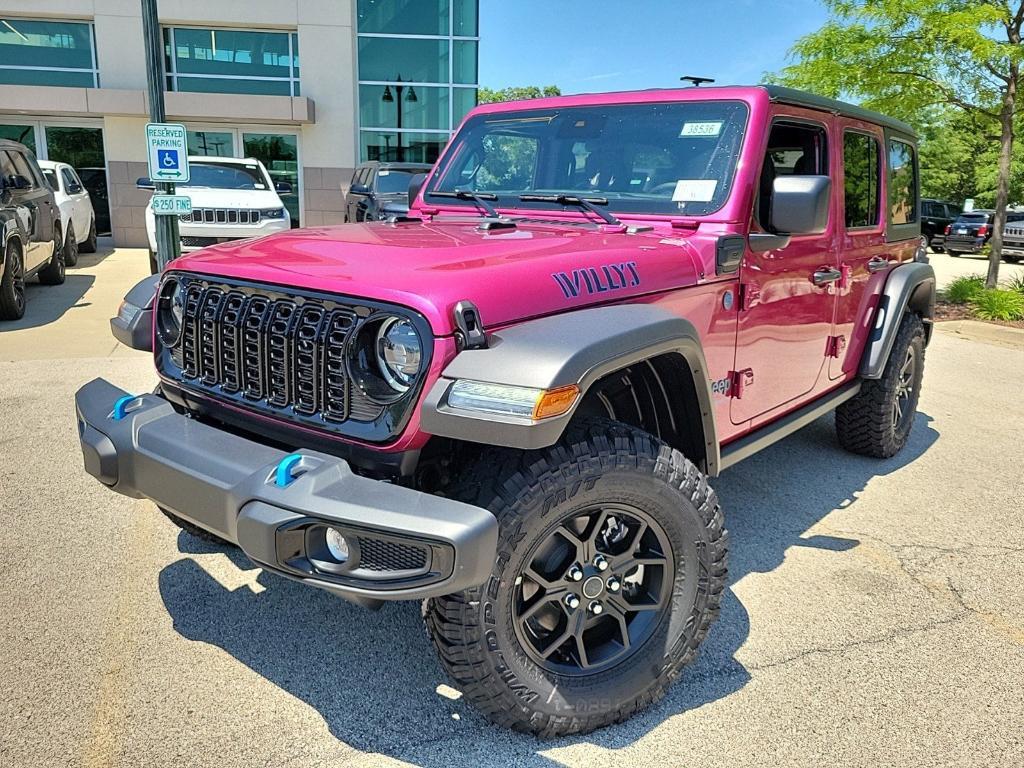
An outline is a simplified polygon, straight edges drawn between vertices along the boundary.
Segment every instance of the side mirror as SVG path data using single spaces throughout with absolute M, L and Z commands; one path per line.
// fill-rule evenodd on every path
M 155 190 L 155 183 L 150 179 L 146 177 L 139 177 L 136 182 L 137 189 L 151 190 Z
M 83 191 L 83 187 L 78 184 L 72 184 L 67 187 L 68 194 L 79 194 Z
M 349 187 L 349 193 L 355 195 L 362 196 L 366 196 L 370 195 L 370 189 L 366 185 L 362 184 L 354 184 Z
M 293 192 L 293 187 L 290 183 L 286 182 L 275 182 L 274 187 L 275 191 L 281 193 L 285 194 L 289 194 Z
M 10 177 L 11 186 L 16 189 L 28 189 L 31 185 L 29 181 L 25 176 L 19 174 L 15 174 Z
M 827 229 L 831 186 L 831 180 L 828 176 L 806 175 L 777 176 L 773 184 L 770 221 L 773 229 L 779 233 L 795 235 L 806 234 L 821 234 Z
M 410 208 L 412 208 L 420 192 L 427 177 L 427 173 L 418 173 L 411 177 L 408 190 L 408 204 Z

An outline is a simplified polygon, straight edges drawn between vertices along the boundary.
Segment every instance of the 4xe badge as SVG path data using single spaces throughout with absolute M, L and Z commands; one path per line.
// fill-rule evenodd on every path
M 553 273 L 552 277 L 561 289 L 566 299 L 578 297 L 583 292 L 589 295 L 611 291 L 640 285 L 640 279 L 635 261 L 576 269 L 568 273 L 564 272 Z

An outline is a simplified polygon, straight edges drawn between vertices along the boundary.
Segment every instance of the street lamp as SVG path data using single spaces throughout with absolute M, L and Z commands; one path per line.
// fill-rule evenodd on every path
M 403 100 L 411 103 L 416 103 L 418 99 L 413 86 L 408 86 L 408 91 L 403 99 L 403 93 L 407 87 L 402 84 L 404 82 L 399 74 L 396 79 L 395 92 L 393 95 L 390 85 L 386 85 L 381 100 L 386 103 L 396 103 L 397 117 L 396 126 L 398 130 L 397 137 L 396 157 L 398 162 L 404 162 L 404 148 L 402 144 L 403 110 Z

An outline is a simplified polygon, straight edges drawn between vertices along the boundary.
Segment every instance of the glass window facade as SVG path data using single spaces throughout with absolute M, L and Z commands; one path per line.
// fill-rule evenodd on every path
M 272 95 L 300 95 L 299 76 L 298 41 L 296 33 L 284 32 L 174 27 L 164 29 L 165 63 L 168 90 L 178 91 Z
M 433 162 L 464 115 L 476 105 L 478 70 L 478 0 L 357 0 L 360 160 L 382 160 L 416 162 Z
M 90 87 L 99 87 L 92 25 L 88 23 L 53 20 L 33 20 L 0 16 L 0 84 Z

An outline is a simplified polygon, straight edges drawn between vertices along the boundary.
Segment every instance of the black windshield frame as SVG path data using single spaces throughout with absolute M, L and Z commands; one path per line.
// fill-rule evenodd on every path
M 741 154 L 749 130 L 750 108 L 745 101 L 734 99 L 708 99 L 566 106 L 481 113 L 466 120 L 432 176 L 422 199 L 433 205 L 469 207 L 473 204 L 434 194 L 462 189 L 495 194 L 495 207 L 505 209 L 559 211 L 567 209 L 557 203 L 519 200 L 520 195 L 560 195 L 608 199 L 604 209 L 615 215 L 651 217 L 708 216 L 724 208 L 733 193 Z M 479 177 L 491 156 L 505 161 L 512 170 L 503 178 L 491 172 L 481 185 Z M 694 182 L 700 199 L 677 200 L 682 182 Z M 510 143 L 510 149 L 488 149 L 484 141 Z M 586 167 L 592 156 L 602 162 Z M 712 132 L 706 135 L 696 133 L 702 127 Z

